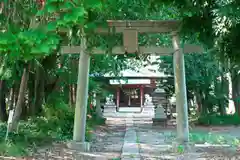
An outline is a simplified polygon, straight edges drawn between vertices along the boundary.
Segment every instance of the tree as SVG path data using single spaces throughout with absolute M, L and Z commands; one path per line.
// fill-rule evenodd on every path
M 88 36 L 89 48 L 97 46 L 106 47 L 109 41 L 103 36 L 96 36 L 92 31 L 95 27 L 96 20 L 100 17 L 94 15 L 99 15 L 106 20 L 109 16 L 107 6 L 100 1 L 87 2 L 83 2 L 65 1 L 58 1 L 54 0 L 42 1 L 36 4 L 34 0 L 20 2 L 2 2 L 3 6 L 2 10 L 1 19 L 2 28 L 0 44 L 1 55 L 0 59 L 1 63 L 0 77 L 2 86 L 8 85 L 8 87 L 4 87 L 4 94 L 1 94 L 1 118 L 6 121 L 5 115 L 8 109 L 5 104 L 6 98 L 10 98 L 10 102 L 14 107 L 9 108 L 15 110 L 12 126 L 9 131 L 14 131 L 20 119 L 29 116 L 41 115 L 43 104 L 50 103 L 54 96 L 60 96 L 67 103 L 75 105 L 77 70 L 77 61 L 80 55 L 68 55 L 60 56 L 59 53 L 61 44 L 72 45 L 76 45 L 80 43 L 79 30 L 81 26 L 84 26 Z M 117 72 L 122 69 L 128 67 L 125 62 L 125 58 L 118 57 L 110 55 L 98 55 L 91 57 L 91 74 L 96 73 L 102 75 L 108 72 Z M 95 90 L 98 83 L 92 80 L 90 91 Z M 70 34 L 63 34 L 60 30 L 64 28 L 68 30 Z M 118 43 L 119 37 L 112 38 Z M 107 13 L 103 12 L 105 8 L 108 12 Z M 9 22 L 7 24 L 3 23 L 5 21 Z

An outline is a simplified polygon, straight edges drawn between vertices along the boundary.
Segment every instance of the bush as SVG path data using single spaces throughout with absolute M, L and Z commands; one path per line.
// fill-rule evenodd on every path
M 64 103 L 61 99 L 54 99 L 56 100 L 47 104 L 43 107 L 43 111 L 42 116 L 31 118 L 26 121 L 20 121 L 18 129 L 19 127 L 18 133 L 13 133 L 9 134 L 9 137 L 7 141 L 5 141 L 5 137 L 7 128 L 7 124 L 0 124 L 0 155 L 16 156 L 20 156 L 25 155 L 34 150 L 36 146 L 47 145 L 51 145 L 51 141 L 62 141 L 72 139 L 73 128 L 74 122 L 74 108 L 70 107 Z M 93 113 L 93 116 L 89 117 L 87 121 L 86 130 L 86 141 L 89 141 L 91 137 L 91 131 L 93 127 L 97 124 L 101 124 L 103 122 L 95 118 L 97 117 Z
M 198 123 L 201 125 L 239 125 L 240 123 L 240 117 L 236 114 L 234 115 L 226 115 L 222 116 L 218 115 L 212 115 L 202 116 L 198 119 Z

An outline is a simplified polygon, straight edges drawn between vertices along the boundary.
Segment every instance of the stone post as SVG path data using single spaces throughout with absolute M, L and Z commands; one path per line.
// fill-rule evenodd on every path
M 186 87 L 185 73 L 184 58 L 183 52 L 181 48 L 180 49 L 180 44 L 178 34 L 176 31 L 172 36 L 172 42 L 174 50 L 175 50 L 173 58 L 174 58 L 173 63 L 174 61 L 174 70 L 175 88 L 176 100 L 176 104 L 177 120 L 176 118 L 177 124 L 177 135 L 178 143 L 183 144 L 188 143 L 189 139 L 188 112 L 187 100 Z
M 120 103 L 120 89 L 118 87 L 117 89 L 116 93 L 117 91 L 116 96 L 116 106 L 117 110 L 118 110 Z
M 103 118 L 103 115 L 101 107 L 100 97 L 97 93 L 95 98 L 96 102 L 96 109 L 97 117 L 99 118 Z
M 77 92 L 76 98 L 77 98 L 76 102 L 75 113 L 74 123 L 73 136 L 73 140 L 68 146 L 69 148 L 78 150 L 83 151 L 89 151 L 90 148 L 89 143 L 86 143 L 85 140 L 86 117 L 87 111 L 88 94 L 89 76 L 90 60 L 90 56 L 86 51 L 86 38 L 84 33 L 82 33 L 81 42 L 81 49 L 79 61 L 78 71 Z
M 165 96 L 166 94 L 164 89 L 158 88 L 153 92 L 152 97 L 153 95 L 153 103 L 155 107 L 155 114 L 153 120 L 152 118 L 153 122 L 153 125 L 163 125 L 165 127 L 167 123 L 167 118 L 164 107 L 163 108 L 162 104 L 165 99 Z
M 117 101 L 117 96 L 116 98 L 116 102 L 111 101 L 109 97 L 106 98 L 106 103 L 104 105 L 103 117 L 106 118 L 111 118 L 116 116 L 116 114 L 118 107 L 117 108 L 117 103 L 119 103 L 118 99 Z
M 144 92 L 144 86 L 140 86 L 140 104 L 141 106 L 140 107 L 142 108 L 144 104 L 143 105 Z
M 131 97 L 132 96 L 128 95 L 128 107 L 132 106 L 131 105 Z

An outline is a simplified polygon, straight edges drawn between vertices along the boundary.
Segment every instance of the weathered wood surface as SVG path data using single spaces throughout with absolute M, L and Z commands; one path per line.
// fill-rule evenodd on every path
M 140 46 L 139 49 L 139 53 L 142 54 L 162 55 L 173 55 L 174 51 L 174 48 L 155 46 L 151 46 L 143 47 L 145 46 Z M 62 46 L 61 50 L 61 54 L 79 54 L 82 50 L 81 46 Z M 190 44 L 186 44 L 185 46 L 184 44 L 183 52 L 186 53 L 201 53 L 204 51 L 202 47 L 197 45 Z M 125 48 L 122 46 L 117 46 L 112 48 L 112 54 L 121 55 L 126 53 Z M 93 48 L 90 54 L 104 54 L 107 52 L 103 49 L 99 48 Z
M 180 30 L 182 22 L 178 20 L 127 20 L 107 20 L 107 24 L 106 26 L 98 27 L 94 30 L 95 33 L 104 34 L 109 34 L 122 33 L 128 28 L 135 29 L 139 32 L 137 33 L 168 33 Z M 61 28 L 60 30 L 59 28 L 59 32 L 63 33 L 67 33 L 68 31 L 68 29 Z M 100 26 L 102 25 L 100 22 L 98 26 Z
M 125 49 L 125 51 L 129 53 L 133 53 L 138 52 L 138 34 L 137 30 L 133 29 L 125 29 L 125 31 L 123 33 L 123 43 L 124 43 L 123 45 Z
M 99 27 L 95 30 L 95 32 L 104 34 L 111 33 L 123 33 L 126 28 L 136 29 L 139 33 L 165 33 L 169 32 L 176 31 L 180 30 L 181 26 L 181 21 L 175 20 L 108 20 L 107 22 L 109 28 Z

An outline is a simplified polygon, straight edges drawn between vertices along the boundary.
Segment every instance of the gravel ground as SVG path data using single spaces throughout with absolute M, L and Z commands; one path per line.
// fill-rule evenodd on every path
M 222 147 L 223 148 L 215 147 L 208 147 L 200 148 L 192 147 L 190 151 L 188 153 L 182 154 L 174 152 L 168 145 L 171 145 L 173 141 L 168 139 L 167 135 L 171 134 L 171 132 L 175 132 L 175 128 L 168 128 L 168 129 L 158 126 L 145 125 L 141 124 L 137 124 L 136 123 L 135 128 L 137 132 L 138 139 L 140 146 L 140 150 L 141 160 L 173 160 L 177 159 L 192 160 L 194 159 L 199 160 L 205 160 L 222 159 L 220 160 L 229 159 L 240 159 L 240 153 L 231 147 L 230 148 Z M 215 130 L 214 131 L 214 133 L 223 134 L 224 136 L 223 130 L 224 130 L 226 134 L 226 128 L 218 129 L 216 132 L 216 129 L 211 129 L 213 128 L 206 130 L 207 129 L 202 130 L 201 128 L 196 128 L 196 130 L 209 131 Z M 228 132 L 227 133 L 235 137 L 236 133 L 236 132 L 240 133 L 236 128 L 228 128 Z
M 109 159 L 120 158 L 123 144 L 124 140 L 125 130 L 125 125 L 119 125 L 115 126 L 110 124 L 103 127 L 98 127 L 95 132 L 94 135 L 93 140 L 92 138 L 91 152 L 103 155 Z

